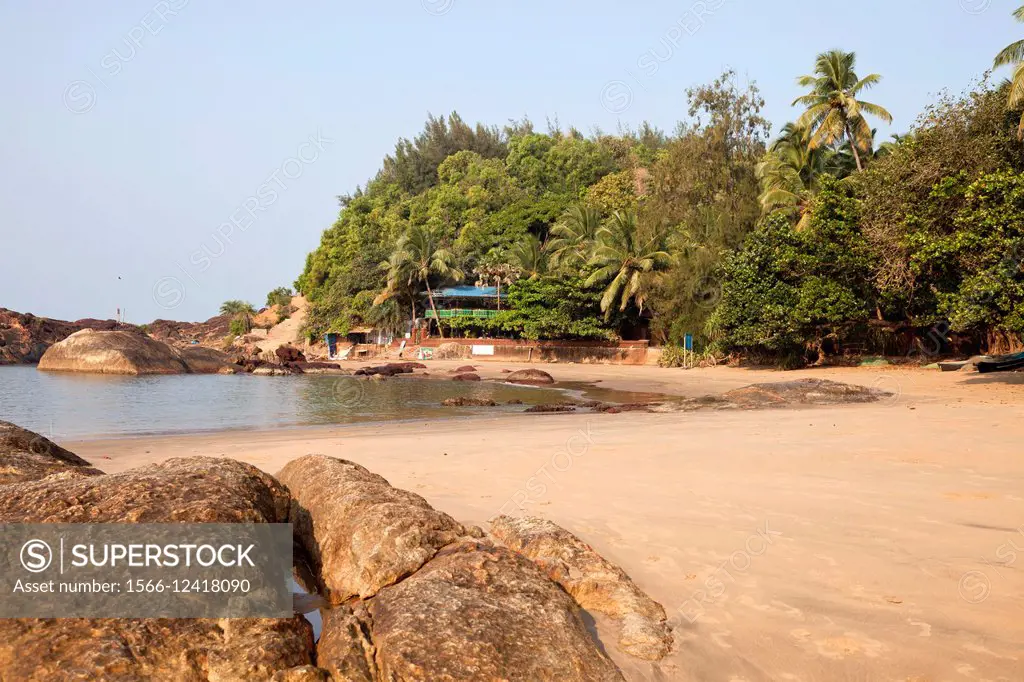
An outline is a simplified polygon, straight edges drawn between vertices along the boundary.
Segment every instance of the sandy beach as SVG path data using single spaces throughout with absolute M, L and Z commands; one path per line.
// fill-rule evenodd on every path
M 544 515 L 569 529 L 619 565 L 667 609 L 677 639 L 673 653 L 658 666 L 627 659 L 607 636 L 603 644 L 633 680 L 1014 680 L 1024 675 L 1024 374 L 985 375 L 888 368 L 821 369 L 787 373 L 721 368 L 688 371 L 600 365 L 543 365 L 560 381 L 598 381 L 599 388 L 689 396 L 720 393 L 752 383 L 818 377 L 884 389 L 894 394 L 877 404 L 781 410 L 663 413 L 519 415 L 329 428 L 280 429 L 61 443 L 109 473 L 174 457 L 204 455 L 242 459 L 273 473 L 296 456 L 319 453 L 356 461 L 463 521 L 481 525 L 500 512 Z M 482 364 L 481 375 L 495 379 L 506 364 Z M 464 363 L 433 362 L 432 374 Z

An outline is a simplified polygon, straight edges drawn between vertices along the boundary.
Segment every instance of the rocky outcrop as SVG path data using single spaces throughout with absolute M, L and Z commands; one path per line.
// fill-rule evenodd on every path
M 618 681 L 623 679 L 613 662 L 598 648 L 588 632 L 572 599 L 532 564 L 503 547 L 467 540 L 445 548 L 413 575 L 395 585 L 381 589 L 375 597 L 357 607 L 355 615 L 359 628 L 349 619 L 340 623 L 357 647 L 321 647 L 318 651 L 320 665 L 330 668 L 341 653 L 346 661 L 358 661 L 360 633 L 369 632 L 374 654 L 370 679 L 406 682 L 429 680 L 487 680 L 581 682 Z M 339 625 L 330 621 L 325 624 L 325 635 Z
M 11 364 L 29 364 L 38 362 L 49 347 L 63 340 L 75 332 L 88 328 L 105 331 L 115 330 L 130 331 L 138 331 L 137 327 L 108 320 L 84 319 L 72 322 L 28 315 L 0 308 L 0 365 Z
M 309 556 L 310 567 L 317 578 L 319 592 L 332 603 L 341 603 L 355 596 L 366 598 L 416 571 L 441 548 L 466 533 L 465 529 L 451 517 L 435 510 L 419 495 L 394 488 L 383 478 L 352 462 L 312 454 L 290 462 L 277 476 L 292 493 L 291 519 L 296 536 Z
M 219 346 L 230 333 L 231 315 L 220 315 L 211 318 L 204 322 L 186 322 L 158 319 L 150 323 L 146 326 L 148 333 L 155 339 L 176 347 L 189 347 L 197 344 L 205 346 Z
M 39 370 L 136 375 L 169 374 L 216 372 L 228 364 L 227 356 L 211 349 L 199 348 L 180 350 L 140 333 L 121 331 L 96 331 L 87 329 L 75 333 L 50 347 L 43 355 L 38 364 Z
M 621 624 L 620 646 L 627 653 L 646 660 L 656 661 L 662 659 L 671 648 L 672 638 L 663 607 L 641 591 L 622 569 L 609 562 L 576 536 L 550 521 L 533 517 L 519 518 L 500 516 L 491 521 L 491 535 L 500 543 L 534 562 L 545 574 L 564 588 L 580 606 L 590 611 L 605 614 L 619 620 Z
M 545 371 L 531 368 L 512 372 L 505 377 L 505 382 L 508 383 L 528 385 L 543 385 L 555 383 L 553 377 Z
M 41 480 L 6 485 L 0 498 L 0 523 L 287 523 L 289 508 L 288 490 L 270 476 L 250 465 L 227 459 L 198 457 L 170 460 L 121 473 L 84 477 L 73 472 L 63 472 Z
M 84 476 L 93 476 L 103 474 L 99 470 L 92 467 L 88 462 L 40 435 L 4 421 L 0 421 L 0 485 L 37 480 L 56 473 L 69 472 Z

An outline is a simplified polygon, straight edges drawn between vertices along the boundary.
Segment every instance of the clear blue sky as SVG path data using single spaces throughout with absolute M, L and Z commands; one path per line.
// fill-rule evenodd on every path
M 1010 13 L 1022 0 L 863 0 L 857 4 L 738 0 L 627 3 L 621 0 L 485 2 L 481 0 L 391 0 L 379 3 L 162 0 L 79 3 L 56 0 L 6 0 L 0 4 L 0 91 L 4 100 L 0 113 L 0 203 L 3 207 L 0 271 L 0 306 L 59 318 L 112 317 L 121 305 L 131 321 L 208 318 L 228 298 L 245 298 L 260 306 L 270 288 L 293 283 L 307 255 L 337 215 L 336 195 L 349 192 L 374 174 L 398 137 L 415 135 L 428 114 L 457 110 L 466 120 L 497 124 L 527 115 L 542 127 L 547 116 L 586 131 L 648 120 L 669 130 L 685 115 L 685 88 L 711 80 L 728 65 L 762 88 L 775 129 L 793 117 L 794 78 L 811 70 L 815 53 L 835 47 L 858 52 L 860 74 L 880 72 L 885 81 L 868 96 L 895 114 L 894 130 L 903 131 L 941 88 L 960 91 L 990 65 L 995 52 L 1024 33 Z

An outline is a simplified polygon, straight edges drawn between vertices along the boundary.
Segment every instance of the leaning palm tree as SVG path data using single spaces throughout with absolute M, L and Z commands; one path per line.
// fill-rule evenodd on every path
M 223 303 L 220 308 L 221 315 L 229 315 L 235 320 L 240 321 L 246 333 L 252 330 L 253 321 L 256 311 L 252 304 L 241 300 L 230 300 Z
M 515 244 L 510 253 L 511 259 L 520 270 L 522 275 L 531 281 L 539 279 L 548 272 L 548 255 L 538 238 L 532 234 L 528 234 Z
M 552 267 L 557 268 L 570 267 L 584 263 L 590 258 L 598 230 L 601 228 L 601 213 L 595 208 L 582 205 L 575 205 L 566 210 L 559 221 L 551 230 L 552 237 L 546 245 Z
M 417 225 L 411 227 L 399 240 L 394 251 L 389 259 L 381 263 L 380 267 L 386 271 L 388 278 L 385 291 L 373 302 L 378 305 L 403 289 L 414 290 L 420 283 L 426 288 L 428 300 L 437 322 L 440 335 L 444 339 L 444 334 L 437 311 L 430 282 L 432 277 L 442 281 L 461 281 L 465 274 L 456 266 L 455 257 L 451 252 L 441 246 L 434 232 L 428 227 Z
M 586 281 L 586 287 L 599 283 L 607 283 L 600 305 L 608 321 L 617 302 L 619 312 L 624 311 L 632 301 L 642 312 L 647 299 L 662 273 L 671 264 L 671 257 L 664 247 L 664 234 L 657 234 L 646 240 L 641 237 L 635 211 L 617 212 L 597 231 L 597 245 L 589 262 L 596 269 Z
M 870 114 L 891 123 L 892 117 L 888 111 L 879 105 L 856 99 L 860 92 L 881 82 L 881 76 L 874 73 L 859 80 L 854 70 L 856 63 L 856 53 L 833 50 L 818 56 L 813 74 L 800 77 L 797 82 L 802 87 L 811 88 L 809 93 L 794 100 L 793 105 L 803 105 L 806 109 L 797 124 L 810 129 L 809 146 L 814 147 L 837 144 L 845 140 L 850 142 L 858 171 L 863 170 L 860 152 L 870 151 L 872 131 L 864 116 Z
M 994 64 L 996 68 L 1006 65 L 1014 65 L 1014 71 L 1010 81 L 1010 92 L 1008 100 L 1008 109 L 1015 110 L 1024 104 L 1024 40 L 1019 40 L 1009 45 L 996 56 Z M 1024 22 L 1024 5 L 1015 11 L 1013 16 L 1019 21 Z M 1024 115 L 1022 115 L 1018 130 L 1018 137 L 1024 140 Z

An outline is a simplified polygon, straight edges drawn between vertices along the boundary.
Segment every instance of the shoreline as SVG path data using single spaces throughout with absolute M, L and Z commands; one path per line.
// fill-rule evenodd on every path
M 859 368 L 785 372 L 723 368 L 683 371 L 633 367 L 544 365 L 558 380 L 596 379 L 601 387 L 646 390 L 668 387 L 668 395 L 716 394 L 753 383 L 816 377 L 893 390 L 893 395 L 877 403 L 785 409 L 603 414 L 501 415 L 464 419 L 62 442 L 101 470 L 114 472 L 174 457 L 203 455 L 244 460 L 272 474 L 297 456 L 321 454 L 355 461 L 462 522 L 488 528 L 487 520 L 505 511 L 546 517 L 570 530 L 627 573 L 666 610 L 678 645 L 660 667 L 617 659 L 629 679 L 943 679 L 960 676 L 997 679 L 1024 648 L 1024 573 L 1000 549 L 1024 546 L 1023 375 L 953 374 L 922 370 Z

